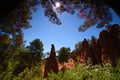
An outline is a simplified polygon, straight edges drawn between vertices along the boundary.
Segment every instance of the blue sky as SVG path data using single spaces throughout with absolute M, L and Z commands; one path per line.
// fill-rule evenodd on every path
M 90 39 L 92 35 L 96 37 L 97 39 L 99 36 L 99 32 L 105 28 L 97 28 L 94 26 L 93 26 L 85 31 L 86 32 L 79 32 L 78 29 L 79 25 L 84 23 L 84 19 L 81 19 L 77 17 L 77 14 L 72 15 L 67 13 L 62 13 L 62 15 L 59 15 L 59 19 L 60 18 L 62 23 L 61 25 L 57 25 L 50 22 L 48 18 L 44 16 L 44 10 L 41 8 L 39 8 L 38 11 L 33 13 L 32 16 L 33 17 L 31 21 L 30 22 L 30 23 L 32 27 L 32 28 L 27 29 L 23 31 L 24 35 L 24 40 L 27 40 L 26 45 L 29 45 L 29 42 L 33 41 L 34 39 L 38 38 L 43 42 L 44 46 L 44 52 L 49 52 L 51 48 L 51 44 L 54 44 L 56 49 L 57 50 L 58 50 L 62 47 L 70 47 L 72 51 L 75 48 L 75 44 L 78 43 L 78 42 L 83 40 L 84 38 L 89 39 Z M 112 24 L 116 23 L 120 24 L 120 18 L 111 10 L 113 18 Z

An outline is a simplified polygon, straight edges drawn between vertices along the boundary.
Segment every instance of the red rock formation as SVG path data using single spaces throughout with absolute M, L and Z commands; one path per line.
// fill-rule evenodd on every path
M 92 60 L 93 58 L 93 52 L 92 47 L 91 47 L 86 39 L 84 39 L 84 41 L 82 43 L 81 56 L 81 61 L 83 61 L 83 63 L 86 63 L 86 61 L 88 58 L 89 56 Z
M 86 39 L 85 38 L 83 42 L 82 40 L 82 46 L 81 50 L 77 50 L 73 51 L 71 57 L 75 62 L 79 62 L 85 64 L 86 64 L 86 62 L 89 57 L 93 60 L 93 49 L 92 48 Z
M 53 44 L 52 43 L 50 55 L 47 61 L 46 62 L 44 74 L 44 78 L 48 76 L 48 72 L 52 71 L 51 70 L 56 73 L 58 72 L 58 65 L 56 57 L 55 48 Z
M 101 56 L 102 58 L 101 49 L 98 43 L 99 43 L 99 39 L 98 42 L 94 39 L 92 39 L 92 43 L 91 43 L 93 51 L 93 64 L 102 64 L 102 59 Z
M 80 50 L 76 50 L 72 52 L 70 56 L 70 58 L 71 58 L 76 62 L 80 62 L 81 51 Z M 82 62 L 81 61 L 81 63 L 82 63 Z
M 93 61 L 93 64 L 100 64 L 104 63 L 111 62 L 114 67 L 115 65 L 115 63 L 118 58 L 120 58 L 120 38 L 117 37 L 120 36 L 119 33 L 120 35 L 120 29 L 119 25 L 115 25 L 117 24 L 114 25 L 107 28 L 109 29 L 101 31 L 99 37 L 99 39 L 97 41 L 93 39 L 91 44 L 90 45 L 86 39 L 83 40 L 85 41 L 82 41 L 82 46 L 81 50 L 77 50 L 73 51 L 71 57 L 74 61 L 82 63 L 87 63 L 85 62 L 88 57 L 91 57 Z M 79 55 L 80 59 L 77 58 Z
M 111 62 L 114 67 L 116 59 L 118 59 L 120 56 L 120 38 L 119 40 L 118 35 L 120 32 L 118 29 L 119 27 L 116 25 L 112 25 L 114 26 L 109 27 L 107 31 L 105 31 L 105 30 L 101 32 L 99 37 L 100 41 L 100 44 L 102 52 L 102 61 L 103 63 L 110 62 Z

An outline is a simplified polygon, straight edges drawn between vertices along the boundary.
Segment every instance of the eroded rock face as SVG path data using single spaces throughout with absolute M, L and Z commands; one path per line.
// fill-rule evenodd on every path
M 81 51 L 80 50 L 76 50 L 72 52 L 70 56 L 70 58 L 71 58 L 76 62 L 78 62 L 83 63 L 80 61 Z
M 56 57 L 55 47 L 52 43 L 51 48 L 51 50 L 50 55 L 47 61 L 46 62 L 44 74 L 44 78 L 48 76 L 48 72 L 52 71 L 51 70 L 56 73 L 58 72 L 58 65 Z
M 91 47 L 86 39 L 85 38 L 83 42 L 82 42 L 81 55 L 81 60 L 79 60 L 84 62 L 82 63 L 86 63 L 86 60 L 89 58 L 93 59 L 93 52 L 92 47 Z
M 90 45 L 86 39 L 83 40 L 85 41 L 82 41 L 82 46 L 81 50 L 76 50 L 72 52 L 72 54 L 71 58 L 75 61 L 82 63 L 87 63 L 85 62 L 88 57 L 91 57 L 92 61 L 93 59 L 92 63 L 95 64 L 101 64 L 108 63 L 108 62 L 112 63 L 113 66 L 115 66 L 116 61 L 119 57 L 120 59 L 120 38 L 117 37 L 120 37 L 120 29 L 119 25 L 114 25 L 109 27 L 107 28 L 109 29 L 101 31 L 99 37 L 99 39 L 97 40 L 92 40 L 91 44 Z M 76 60 L 77 55 L 78 56 L 80 56 L 80 59 L 77 58 Z
M 111 62 L 113 66 L 115 65 L 115 61 L 120 57 L 120 38 L 119 40 L 118 35 L 120 32 L 118 29 L 119 27 L 116 25 L 114 25 L 110 27 L 109 26 L 108 31 L 103 31 L 101 32 L 99 37 L 100 41 L 100 44 L 102 52 L 102 61 L 103 63 L 110 62 Z
M 87 57 L 93 58 L 93 51 L 91 46 L 89 46 L 89 44 L 87 40 L 85 38 L 83 42 L 82 40 L 82 46 L 81 50 L 77 50 L 73 51 L 71 57 L 75 62 L 79 62 L 84 64 L 85 62 L 86 64 L 86 60 L 89 58 Z
M 92 44 L 93 54 L 93 64 L 102 64 L 102 57 L 101 59 L 102 55 L 101 52 L 101 48 L 98 43 L 99 43 L 99 39 L 97 42 L 95 39 L 92 39 L 92 43 L 90 44 Z

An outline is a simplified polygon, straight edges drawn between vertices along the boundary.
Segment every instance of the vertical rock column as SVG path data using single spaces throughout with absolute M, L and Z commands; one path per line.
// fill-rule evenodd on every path
M 47 61 L 46 62 L 44 74 L 44 78 L 47 77 L 49 72 L 52 71 L 56 73 L 58 72 L 58 63 L 57 62 L 55 48 L 53 44 L 51 46 L 51 50 L 50 55 Z

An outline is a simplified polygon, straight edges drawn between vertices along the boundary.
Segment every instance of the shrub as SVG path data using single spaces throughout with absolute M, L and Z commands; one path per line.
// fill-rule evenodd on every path
M 45 77 L 45 80 L 120 80 L 120 75 L 119 77 L 120 73 L 120 67 L 113 67 L 109 64 L 105 64 L 104 66 L 99 65 L 91 66 L 93 65 L 84 66 L 80 64 L 77 64 L 76 67 L 71 70 L 69 69 L 65 69 L 65 72 L 61 71 L 58 72 L 58 74 L 56 74 L 53 72 L 49 73 L 49 75 L 46 79 Z

